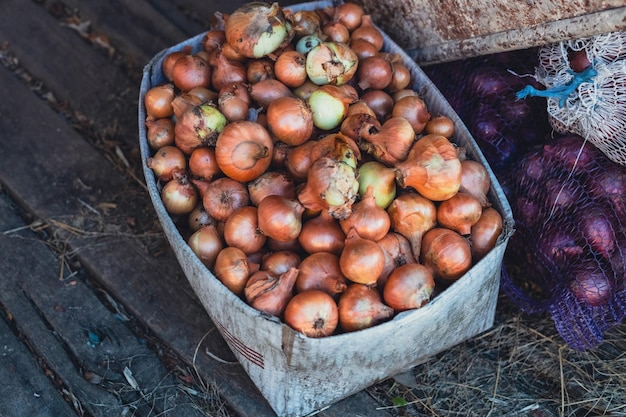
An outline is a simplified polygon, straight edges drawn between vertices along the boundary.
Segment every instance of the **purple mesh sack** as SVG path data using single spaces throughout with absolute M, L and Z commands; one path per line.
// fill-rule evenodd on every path
M 499 180 L 511 204 L 516 230 L 510 241 L 504 260 L 501 283 L 502 290 L 522 311 L 533 314 L 549 313 L 564 341 L 574 349 L 584 350 L 601 343 L 605 331 L 623 320 L 626 314 L 626 208 L 626 169 L 612 161 L 590 143 L 575 134 L 559 135 L 550 125 L 546 99 L 539 96 L 517 99 L 517 93 L 528 86 L 542 90 L 534 75 L 539 55 L 537 49 L 527 49 L 426 67 L 425 71 L 446 97 L 466 124 L 480 146 Z
M 530 313 L 549 312 L 559 333 L 568 345 L 577 350 L 588 349 L 602 342 L 604 332 L 622 321 L 626 314 L 626 168 L 614 163 L 590 143 L 575 135 L 567 135 L 555 139 L 521 157 L 503 179 L 516 224 L 516 230 L 508 246 L 503 267 L 502 288 L 511 299 L 525 311 Z

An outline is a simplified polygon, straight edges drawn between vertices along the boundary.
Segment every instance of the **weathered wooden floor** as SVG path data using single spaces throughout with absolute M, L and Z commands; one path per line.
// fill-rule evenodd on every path
M 0 416 L 62 416 L 75 414 L 89 416 L 185 416 L 202 415 L 271 416 L 275 415 L 236 361 L 191 290 L 161 231 L 144 187 L 138 155 L 137 106 L 141 69 L 159 51 L 207 29 L 214 11 L 232 12 L 243 1 L 165 0 L 100 1 L 87 0 L 5 0 L 0 3 L 0 147 L 0 347 Z M 375 400 L 364 391 L 321 412 L 319 416 L 386 416 Z

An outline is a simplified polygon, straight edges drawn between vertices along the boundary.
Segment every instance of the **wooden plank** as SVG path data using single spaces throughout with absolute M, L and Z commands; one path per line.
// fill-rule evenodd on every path
M 80 37 L 76 31 L 64 26 L 35 1 L 5 0 L 0 5 L 0 40 L 19 60 L 22 67 L 26 68 L 31 76 L 42 81 L 61 103 L 64 99 L 71 107 L 86 116 L 91 124 L 98 130 L 101 138 L 111 137 L 129 144 L 136 143 L 136 108 L 138 88 L 130 88 L 137 84 L 137 79 L 132 80 L 121 71 L 105 54 Z
M 57 255 L 26 226 L 12 209 L 6 194 L 0 194 L 0 250 L 5 256 L 0 263 L 3 279 L 0 299 L 5 308 L 10 312 L 26 342 L 35 349 L 44 362 L 60 350 L 65 350 L 71 360 L 59 367 L 58 362 L 51 364 L 51 370 L 63 384 L 72 388 L 77 380 L 89 388 L 75 393 L 76 398 L 81 405 L 104 404 L 93 408 L 111 408 L 120 411 L 133 409 L 137 416 L 147 416 L 167 411 L 168 416 L 200 416 L 198 409 L 182 388 L 183 384 L 172 374 L 164 368 L 158 356 L 147 347 L 146 343 L 136 336 L 117 312 L 108 310 L 86 282 L 87 278 L 84 273 L 58 279 L 60 264 Z M 50 328 L 54 329 L 55 343 L 50 345 L 38 343 L 38 331 L 42 321 Z M 36 316 L 23 313 L 29 311 L 25 304 L 37 310 Z M 21 273 L 25 263 L 29 263 L 28 274 Z
M 186 20 L 180 24 L 173 22 L 168 15 L 164 14 L 151 3 L 146 0 L 121 0 L 104 2 L 95 0 L 64 0 L 65 4 L 75 9 L 83 22 L 90 22 L 90 32 L 94 35 L 104 34 L 116 51 L 123 55 L 125 64 L 134 67 L 142 67 L 158 52 L 206 29 L 206 25 L 202 25 L 191 19 Z
M 55 273 L 59 267 L 57 258 L 39 240 L 21 233 L 10 236 L 3 233 L 0 237 L 0 250 L 3 256 L 0 268 L 2 279 L 0 283 L 0 302 L 6 311 L 15 321 L 18 331 L 24 334 L 30 347 L 36 355 L 42 358 L 49 369 L 61 378 L 70 396 L 90 400 L 81 405 L 84 410 L 95 416 L 108 417 L 119 416 L 122 408 L 114 395 L 99 389 L 94 385 L 88 383 L 77 371 L 73 359 L 65 349 L 62 343 L 46 323 L 21 287 L 20 282 L 26 274 L 56 280 Z M 23 225 L 15 215 L 6 196 L 0 195 L 0 228 L 3 232 Z M 70 415 L 65 413 L 55 415 Z M 29 415 L 20 413 L 15 415 Z
M 0 416 L 14 416 L 25 415 L 34 417 L 55 416 L 71 416 L 74 412 L 52 383 L 44 374 L 40 366 L 32 355 L 13 333 L 4 320 L 0 320 L 0 373 Z

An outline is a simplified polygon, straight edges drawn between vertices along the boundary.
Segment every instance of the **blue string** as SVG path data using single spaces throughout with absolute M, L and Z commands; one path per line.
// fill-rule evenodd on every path
M 592 64 L 580 73 L 569 71 L 573 76 L 572 80 L 567 84 L 561 86 L 557 86 L 543 90 L 539 90 L 530 85 L 525 87 L 516 93 L 517 99 L 522 99 L 531 96 L 551 98 L 559 98 L 559 107 L 563 108 L 569 95 L 575 91 L 582 83 L 591 81 L 597 74 L 597 71 Z

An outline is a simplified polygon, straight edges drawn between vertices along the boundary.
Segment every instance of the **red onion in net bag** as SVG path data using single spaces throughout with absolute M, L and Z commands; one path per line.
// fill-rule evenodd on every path
M 579 350 L 588 349 L 602 342 L 604 332 L 622 321 L 626 315 L 626 215 L 623 211 L 626 187 L 626 168 L 615 164 L 596 148 L 575 134 L 555 139 L 538 149 L 530 151 L 514 164 L 504 180 L 516 222 L 516 233 L 511 237 L 505 257 L 502 284 L 504 290 L 524 311 L 535 313 L 546 311 L 550 313 L 560 334 L 568 345 Z M 583 156 L 584 164 L 572 166 L 571 155 L 574 151 Z M 616 167 L 618 174 L 608 167 Z

